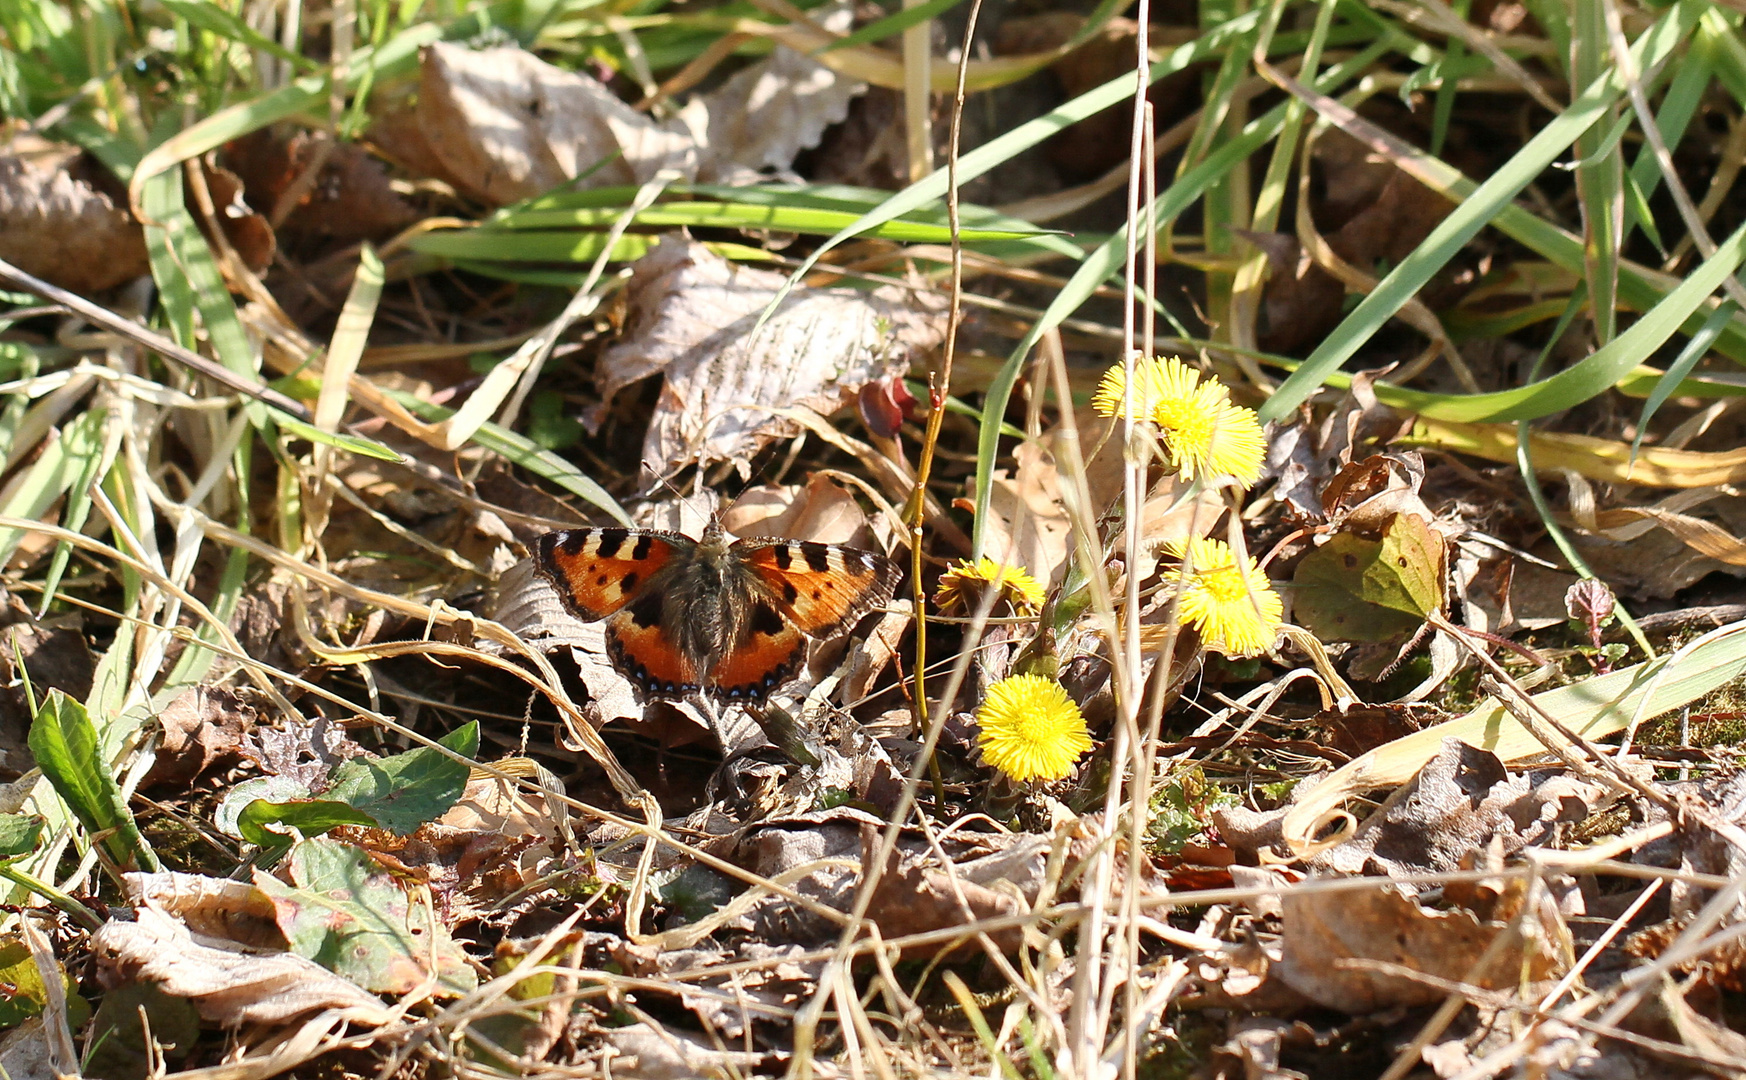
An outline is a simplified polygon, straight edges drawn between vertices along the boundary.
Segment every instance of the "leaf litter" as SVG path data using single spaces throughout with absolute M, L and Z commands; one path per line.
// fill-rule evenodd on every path
M 1553 242 L 1595 227 L 1582 170 L 1630 140 L 1582 149 L 1573 201 L 1520 199 L 1509 250 L 1480 235 L 1364 339 L 1366 365 L 1263 428 L 1252 410 L 1275 385 L 1261 367 L 1348 333 L 1347 295 L 1383 295 L 1465 197 L 1424 161 L 1381 154 L 1365 123 L 1484 177 L 1486 140 L 1558 96 L 1519 89 L 1525 63 L 1562 80 L 1545 30 L 1497 6 L 1474 17 L 1524 53 L 1475 101 L 1466 87 L 1499 45 L 1461 22 L 1387 24 L 1440 56 L 1437 76 L 1376 66 L 1357 124 L 1305 97 L 1323 123 L 1295 154 L 1297 200 L 1160 235 L 1160 267 L 1198 283 L 1158 289 L 1174 330 L 1129 426 L 1096 388 L 1122 376 L 1120 311 L 1087 307 L 1024 366 L 997 361 L 1077 278 L 1063 258 L 1106 241 L 1133 104 L 1092 115 L 972 191 L 1012 213 L 1069 223 L 1072 241 L 968 238 L 966 287 L 954 298 L 937 207 L 829 251 L 805 278 L 786 271 L 886 195 L 816 180 L 881 173 L 868 161 L 820 160 L 882 122 L 885 172 L 920 179 L 943 144 L 900 130 L 930 112 L 863 42 L 815 51 L 872 13 L 769 3 L 749 15 L 566 13 L 512 45 L 472 12 L 447 27 L 397 29 L 370 11 L 371 60 L 336 22 L 307 57 L 218 7 L 168 6 L 232 52 L 207 68 L 257 80 L 197 120 L 161 112 L 160 91 L 204 69 L 184 54 L 113 65 L 116 91 L 56 103 L 0 154 L 0 258 L 254 378 L 276 372 L 274 408 L 219 394 L 153 349 L 17 291 L 1 332 L 0 507 L 11 553 L 0 620 L 0 1064 L 9 1076 L 540 1075 L 993 1075 L 1414 1076 L 1740 1074 L 1738 730 L 1742 671 L 1736 381 L 1706 362 L 1676 388 L 1600 387 L 1534 431 L 1467 398 L 1618 341 L 1600 318 L 1549 327 L 1601 273 Z M 800 649 L 792 678 L 755 701 L 649 694 L 531 561 L 542 533 L 590 525 L 597 558 L 715 522 L 810 566 L 842 544 L 900 568 L 892 602 Z M 1138 59 L 1140 24 L 1100 14 L 997 16 L 965 108 L 1051 110 L 1125 74 Z M 1197 53 L 1152 88 L 1162 155 L 1185 149 L 1184 183 L 1228 147 L 1198 125 L 1231 109 L 1262 130 L 1274 81 L 1240 80 L 1252 38 L 1196 93 Z M 415 237 L 511 220 L 555 193 L 618 221 L 544 260 L 442 260 Z M 1637 168 L 1615 202 L 1655 249 L 1674 222 Z M 342 67 L 330 125 L 289 70 Z M 740 643 L 782 640 L 799 592 L 754 617 Z M 141 108 L 183 134 L 138 172 Z M 1200 28 L 1153 22 L 1158 39 L 1193 50 Z M 979 413 L 1002 379 L 1018 389 L 1011 410 Z

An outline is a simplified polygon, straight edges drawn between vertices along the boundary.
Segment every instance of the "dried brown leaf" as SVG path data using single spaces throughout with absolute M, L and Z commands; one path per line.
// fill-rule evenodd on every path
M 797 289 L 755 334 L 758 318 L 786 279 L 781 274 L 735 266 L 694 242 L 670 236 L 636 264 L 629 289 L 633 304 L 624 340 L 601 356 L 596 377 L 604 400 L 635 380 L 660 372 L 667 379 L 644 441 L 643 466 L 652 475 L 668 475 L 694 461 L 734 460 L 749 475 L 749 458 L 770 441 L 800 433 L 799 427 L 773 410 L 803 408 L 825 415 L 852 403 L 867 383 L 902 375 L 916 358 L 938 346 L 944 335 L 944 305 L 938 298 L 889 285 L 866 293 L 851 289 Z
M 111 987 L 138 981 L 157 983 L 169 995 L 191 1000 L 206 1021 L 230 1028 L 254 1023 L 279 1024 L 316 1010 L 341 1009 L 359 1023 L 385 1024 L 393 1015 L 376 997 L 314 963 L 291 953 L 245 953 L 196 944 L 187 927 L 150 902 L 139 909 L 137 922 L 110 921 L 93 935 L 91 945 L 101 983 Z
M 17 139 L 0 158 L 0 258 L 31 274 L 75 292 L 90 293 L 109 289 L 148 271 L 143 231 L 126 207 L 78 175 L 79 149 L 37 140 Z
M 763 169 L 787 170 L 798 152 L 817 143 L 827 125 L 842 120 L 851 98 L 864 87 L 783 46 L 769 58 L 740 72 L 712 92 L 693 98 L 676 115 L 661 123 L 619 100 L 609 88 L 586 74 L 560 69 L 519 48 L 470 49 L 462 45 L 437 43 L 424 50 L 417 118 L 425 148 L 459 188 L 496 205 L 537 196 L 574 180 L 585 188 L 646 182 L 665 168 L 688 180 L 740 185 L 757 179 Z M 834 19 L 846 19 L 846 7 Z

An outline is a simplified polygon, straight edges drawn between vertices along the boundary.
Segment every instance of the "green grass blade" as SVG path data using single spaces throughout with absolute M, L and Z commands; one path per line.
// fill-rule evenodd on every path
M 179 133 L 145 155 L 134 172 L 130 187 L 135 192 L 144 180 L 270 124 L 325 105 L 329 93 L 331 73 L 308 75 L 274 92 L 220 110 Z M 409 73 L 417 63 L 420 49 L 439 40 L 466 40 L 500 24 L 521 5 L 510 0 L 505 0 L 459 16 L 445 24 L 421 23 L 405 29 L 379 49 L 365 48 L 354 51 L 346 86 L 354 89 L 367 78 L 380 79 Z
M 1574 366 L 1530 385 L 1506 391 L 1474 395 L 1458 395 L 1423 410 L 1423 416 L 1452 421 L 1496 421 L 1532 419 L 1565 410 L 1605 392 L 1664 345 L 1746 259 L 1746 224 L 1720 244 L 1715 254 L 1693 270 L 1681 284 L 1619 336 Z
M 1107 279 L 1119 272 L 1124 261 L 1125 234 L 1124 230 L 1090 253 L 1039 319 L 1011 353 L 988 387 L 979 435 L 973 549 L 978 556 L 992 488 L 985 480 L 992 474 L 998 448 L 999 426 L 1026 356 L 1045 332 L 1062 324 Z M 1248 124 L 1241 133 L 1231 139 L 1157 195 L 1152 223 L 1141 223 L 1142 227 L 1172 220 L 1195 202 L 1213 181 L 1239 165 L 1280 131 L 1288 114 L 1288 103 L 1281 103 Z M 1378 42 L 1324 73 L 1317 85 L 1333 88 L 1358 74 L 1390 49 L 1390 42 Z
M 1616 69 L 1610 69 L 1561 114 L 1551 120 L 1501 168 L 1485 181 L 1369 294 L 1260 408 L 1261 419 L 1278 421 L 1292 414 L 1322 383 L 1328 375 L 1353 355 L 1484 226 L 1497 218 L 1513 199 L 1589 128 L 1604 117 L 1625 89 Z M 1632 50 L 1640 69 L 1662 62 L 1685 37 L 1697 20 L 1695 6 L 1683 0 L 1642 35 Z
M 309 72 L 318 66 L 310 59 L 288 49 L 244 23 L 221 5 L 203 0 L 160 0 L 164 7 L 193 25 L 228 40 L 237 42 L 286 61 L 301 71 Z
M 1623 133 L 1617 102 L 1604 107 L 1601 119 L 1612 121 L 1604 127 L 1597 123 L 1582 131 L 1575 140 L 1577 155 L 1576 188 L 1585 234 L 1585 273 L 1592 302 L 1593 321 L 1598 342 L 1603 345 L 1613 340 L 1617 326 L 1618 259 L 1623 239 L 1623 165 L 1616 138 L 1608 138 L 1615 125 Z M 1572 90 L 1596 84 L 1607 77 L 1612 66 L 1604 6 L 1605 0 L 1575 0 L 1573 26 L 1575 39 Z
M 1725 300 L 1711 314 L 1696 334 L 1692 336 L 1645 401 L 1631 446 L 1631 457 L 1634 462 L 1651 419 L 1663 403 L 1683 386 L 1687 376 L 1708 351 L 1734 314 L 1736 304 L 1731 300 Z
M 538 446 L 524 436 L 504 429 L 494 423 L 482 424 L 471 440 L 481 446 L 579 496 L 627 526 L 632 524 L 628 515 L 612 496 L 594 480 L 557 455 Z M 454 410 L 426 402 L 408 393 L 389 390 L 391 396 L 421 419 L 434 422 L 445 420 L 454 414 Z
M 89 409 L 63 424 L 58 438 L 48 441 L 0 510 L 0 514 L 25 519 L 43 519 L 54 505 L 84 476 L 90 472 L 90 462 L 103 452 L 102 432 L 107 410 Z M 25 536 L 18 529 L 0 529 L 0 565 L 9 560 Z
M 956 173 L 961 186 L 1062 130 L 1134 96 L 1135 77 L 1130 74 L 1117 77 L 961 156 Z M 944 167 L 894 194 L 825 241 L 790 276 L 787 286 L 771 301 L 765 317 L 775 310 L 791 287 L 805 277 L 825 253 L 855 237 L 941 199 L 947 192 L 948 171 Z M 1235 41 L 1259 23 L 1260 11 L 1246 13 L 1205 35 L 1174 50 L 1148 69 L 1148 84 L 1219 55 Z

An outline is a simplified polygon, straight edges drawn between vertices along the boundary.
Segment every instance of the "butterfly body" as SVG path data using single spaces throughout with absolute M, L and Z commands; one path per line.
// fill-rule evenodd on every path
M 728 701 L 760 701 L 792 678 L 805 660 L 806 638 L 828 638 L 848 629 L 863 614 L 891 599 L 897 569 L 882 555 L 834 545 L 768 538 L 729 539 L 714 519 L 698 540 L 673 532 L 617 528 L 586 528 L 546 534 L 536 542 L 537 567 L 550 579 L 568 611 L 585 621 L 605 620 L 608 655 L 616 667 L 648 697 L 682 699 L 700 693 Z

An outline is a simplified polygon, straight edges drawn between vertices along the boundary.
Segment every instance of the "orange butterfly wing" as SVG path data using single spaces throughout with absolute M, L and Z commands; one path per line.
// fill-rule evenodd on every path
M 682 698 L 699 689 L 701 680 L 691 661 L 666 632 L 663 622 L 663 595 L 652 591 L 634 599 L 606 621 L 606 640 L 608 655 L 620 673 L 635 683 L 648 695 Z
M 724 699 L 760 701 L 794 677 L 805 658 L 806 638 L 766 600 L 761 598 L 754 602 L 742 641 L 718 662 L 710 676 L 711 692 Z
M 570 613 L 587 622 L 602 619 L 624 607 L 637 593 L 640 587 L 694 542 L 678 534 L 610 527 L 568 530 L 542 535 L 536 543 L 536 563 L 552 583 Z
M 766 589 L 779 614 L 800 633 L 823 640 L 842 632 L 867 612 L 890 601 L 897 579 L 897 568 L 883 555 L 839 546 L 806 541 L 752 539 L 736 543 L 735 550 L 745 549 L 745 562 Z

